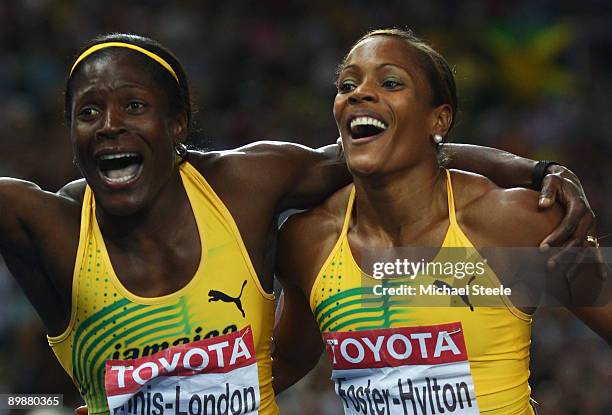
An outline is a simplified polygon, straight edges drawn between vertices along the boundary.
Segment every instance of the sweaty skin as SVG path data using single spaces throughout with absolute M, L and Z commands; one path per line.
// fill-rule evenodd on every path
M 447 133 L 452 115 L 447 104 L 433 109 L 427 104 L 427 84 L 408 46 L 401 41 L 388 36 L 377 36 L 364 41 L 353 49 L 339 78 L 339 90 L 334 107 L 334 114 L 342 136 L 348 164 L 354 177 L 356 197 L 348 230 L 348 239 L 352 255 L 359 264 L 367 249 L 410 246 L 415 247 L 440 247 L 449 226 L 445 175 L 437 165 L 431 142 L 423 137 Z M 297 381 L 316 364 L 323 349 L 319 327 L 311 311 L 310 296 L 315 279 L 339 238 L 342 229 L 351 185 L 337 192 L 322 205 L 309 211 L 292 216 L 285 224 L 279 238 L 277 258 L 277 275 L 283 287 L 283 294 L 277 312 L 274 357 L 280 361 L 275 372 L 275 390 L 280 391 Z M 484 177 L 466 172 L 452 171 L 452 180 L 458 224 L 476 248 L 489 247 L 535 247 L 561 222 L 562 210 L 556 205 L 547 210 L 537 210 L 537 193 L 524 189 L 502 189 Z M 570 308 L 576 315 L 608 341 L 612 341 L 612 333 L 609 327 L 612 320 L 612 307 L 598 308 Z M 352 137 L 350 121 L 365 114 L 384 121 L 388 128 L 378 135 L 363 139 Z M 601 289 L 596 279 L 591 276 L 585 284 Z M 385 84 L 388 79 L 401 80 L 392 85 Z M 533 314 L 533 309 L 521 310 Z
M 173 144 L 186 136 L 185 118 L 170 116 L 166 107 L 165 94 L 137 64 L 130 64 L 130 54 L 119 54 L 117 58 L 95 60 L 76 73 L 74 83 L 73 121 L 71 129 L 75 151 L 80 166 L 94 190 L 98 204 L 96 213 L 115 269 L 126 287 L 141 296 L 160 296 L 177 290 L 189 281 L 200 257 L 195 221 L 178 173 Z M 261 142 L 230 151 L 204 153 L 190 152 L 187 158 L 212 186 L 234 217 L 254 266 L 266 290 L 272 290 L 271 264 L 267 257 L 268 248 L 273 241 L 275 215 L 284 209 L 314 204 L 342 183 L 348 182 L 349 176 L 341 162 L 335 160 L 335 146 L 316 150 L 295 144 Z M 79 233 L 82 183 L 77 184 L 77 199 L 64 190 L 56 194 L 43 191 L 32 183 L 7 178 L 0 181 L 0 203 L 3 215 L 0 220 L 0 247 L 9 267 L 43 320 L 50 336 L 61 333 L 70 319 L 71 284 Z M 126 188 L 112 189 L 99 176 L 95 162 L 96 154 L 107 150 L 138 151 L 143 152 L 144 164 L 143 173 L 136 183 Z M 143 102 L 147 105 L 127 105 L 133 101 Z
M 271 291 L 276 215 L 286 209 L 313 206 L 339 187 L 349 182 L 350 176 L 343 161 L 336 161 L 336 146 L 332 145 L 316 150 L 292 143 L 259 142 L 234 150 L 204 153 L 190 151 L 188 158 L 208 180 L 234 217 L 255 268 L 264 288 Z M 44 192 L 34 184 L 12 179 L 3 179 L 0 185 L 0 197 L 11 202 L 3 203 L 6 214 L 0 224 L 5 230 L 10 229 L 9 218 L 13 217 L 15 227 L 18 221 L 15 217 L 19 212 L 30 212 L 25 219 L 31 221 L 38 218 L 33 225 L 55 242 L 48 244 L 49 249 L 56 248 L 56 254 L 72 253 L 63 265 L 63 276 L 50 276 L 33 252 L 25 253 L 20 246 L 18 237 L 4 231 L 1 240 L 7 241 L 3 250 L 8 265 L 41 317 L 50 335 L 62 332 L 68 321 L 70 306 L 72 269 L 75 257 L 81 206 L 85 183 L 83 179 L 71 183 L 55 194 Z M 123 281 L 126 286 L 141 294 L 156 295 L 153 291 L 146 293 L 142 289 L 154 290 L 159 293 L 171 292 L 173 286 L 177 288 L 186 281 L 158 281 L 169 286 L 164 289 L 149 282 L 142 285 L 143 277 Z M 178 229 L 181 216 L 172 214 L 172 232 Z M 492 153 L 493 158 L 506 154 L 498 150 L 484 148 L 483 152 Z M 480 151 L 471 146 L 466 148 L 466 153 Z M 23 245 L 29 239 L 20 232 Z M 489 168 L 485 159 L 481 159 L 485 168 Z M 528 165 L 529 161 L 524 159 L 519 164 Z M 49 256 L 58 259 L 57 255 L 50 251 Z M 457 151 L 456 164 L 460 159 L 460 151 Z M 517 176 L 517 181 L 525 180 Z
M 339 237 L 343 222 L 351 185 L 337 192 L 323 204 L 309 211 L 291 216 L 282 227 L 278 241 L 276 276 L 281 283 L 283 289 L 276 315 L 275 336 L 275 368 L 274 389 L 279 393 L 298 381 L 316 365 L 323 351 L 323 345 L 319 328 L 310 307 L 310 294 L 317 275 Z M 537 246 L 542 239 L 557 226 L 562 216 L 562 210 L 557 206 L 545 211 L 536 209 L 537 193 L 524 189 L 502 189 L 484 177 L 460 171 L 453 171 L 453 186 L 459 225 L 476 247 L 520 247 Z M 394 246 L 440 246 L 449 224 L 447 212 L 442 211 L 420 226 L 426 226 L 427 232 L 416 231 L 417 237 L 406 237 L 415 234 L 409 227 L 402 228 L 404 237 L 394 242 Z M 607 307 L 573 307 L 568 309 L 603 338 L 612 345 L 612 308 L 609 303 Z M 361 233 L 358 225 L 351 225 L 349 232 L 351 251 L 358 262 L 365 249 L 380 246 L 381 241 L 373 235 Z M 586 291 L 603 292 L 602 282 L 597 276 L 590 274 L 577 276 Z M 610 281 L 606 281 L 606 289 L 610 298 Z M 521 309 L 533 313 L 535 309 Z M 511 281 L 501 280 L 506 286 Z M 445 193 L 440 203 L 445 203 Z
M 75 72 L 73 88 L 71 137 L 78 163 L 96 196 L 96 214 L 113 266 L 123 285 L 136 295 L 150 297 L 172 293 L 185 286 L 193 275 L 201 255 L 196 224 L 178 173 L 178 161 L 173 151 L 174 145 L 184 140 L 187 134 L 186 116 L 169 112 L 166 93 L 128 53 L 119 53 L 83 63 Z M 306 208 L 317 204 L 351 179 L 344 162 L 336 160 L 336 145 L 314 150 L 297 144 L 258 142 L 235 150 L 205 153 L 189 152 L 187 159 L 206 178 L 233 216 L 263 287 L 271 292 L 276 216 L 287 208 Z M 32 183 L 8 178 L 0 180 L 0 248 L 9 268 L 44 322 L 50 336 L 64 332 L 70 318 L 72 281 L 79 235 L 80 218 L 84 181 L 78 182 L 55 194 L 44 191 Z M 143 157 L 143 173 L 136 182 L 123 186 L 112 186 L 99 175 L 96 157 L 107 151 L 139 151 Z M 474 151 L 490 155 L 488 160 L 482 159 L 483 168 L 493 172 L 492 164 L 515 157 L 489 149 L 461 148 L 455 154 L 456 163 L 460 163 L 462 150 L 474 160 Z M 532 161 L 521 159 L 516 162 L 519 175 L 510 168 L 500 170 L 498 179 L 503 183 L 515 176 L 518 184 L 528 183 Z

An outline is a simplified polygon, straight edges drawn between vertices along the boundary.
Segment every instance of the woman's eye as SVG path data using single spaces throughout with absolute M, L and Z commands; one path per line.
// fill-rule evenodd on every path
M 139 101 L 130 101 L 127 105 L 127 110 L 130 112 L 136 113 L 140 112 L 144 109 L 146 105 L 143 103 Z
M 354 81 L 350 80 L 346 80 L 341 82 L 338 84 L 338 90 L 340 93 L 344 93 L 349 92 L 356 88 L 356 84 Z
M 391 89 L 395 89 L 401 86 L 402 84 L 398 80 L 392 79 L 388 79 L 383 81 L 382 86 L 385 88 Z
M 88 106 L 83 108 L 78 112 L 77 117 L 80 119 L 85 121 L 90 120 L 94 118 L 99 114 L 99 110 L 97 108 Z

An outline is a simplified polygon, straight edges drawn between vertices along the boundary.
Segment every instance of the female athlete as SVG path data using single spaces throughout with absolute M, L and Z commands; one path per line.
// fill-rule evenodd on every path
M 340 67 L 334 113 L 354 183 L 338 191 L 323 204 L 311 211 L 292 216 L 280 234 L 277 255 L 277 274 L 284 288 L 275 335 L 275 358 L 289 366 L 274 379 L 278 392 L 300 378 L 317 361 L 324 345 L 333 368 L 332 378 L 346 414 L 413 414 L 458 413 L 533 414 L 528 383 L 532 307 L 515 306 L 503 286 L 526 290 L 509 274 L 494 273 L 492 267 L 474 249 L 486 247 L 535 247 L 561 221 L 561 209 L 538 210 L 535 205 L 537 193 L 526 189 L 502 189 L 484 177 L 456 170 L 445 170 L 438 162 L 437 146 L 450 131 L 458 106 L 453 74 L 443 57 L 410 33 L 399 30 L 377 30 L 356 41 Z M 610 308 L 571 308 L 575 314 L 609 341 L 612 337 Z M 427 263 L 427 271 L 393 271 L 395 261 L 382 262 L 383 266 L 367 266 L 388 257 L 402 259 L 400 247 L 423 248 L 411 261 Z M 445 270 L 461 261 L 462 271 L 470 261 L 472 272 L 467 276 Z M 384 269 L 391 273 L 390 278 L 372 273 Z
M 276 214 L 286 209 L 312 206 L 351 180 L 344 164 L 335 159 L 335 146 L 314 150 L 296 144 L 261 142 L 231 151 L 204 153 L 186 150 L 184 145 L 192 120 L 187 76 L 179 62 L 169 51 L 151 39 L 117 33 L 95 39 L 81 51 L 71 67 L 66 86 L 65 108 L 75 159 L 87 183 L 76 182 L 56 194 L 43 191 L 33 183 L 8 178 L 0 180 L 0 247 L 9 267 L 46 326 L 53 351 L 84 397 L 91 413 L 156 411 L 163 408 L 179 411 L 188 406 L 195 411 L 277 414 L 272 383 L 271 341 L 273 328 L 272 261 Z M 485 149 L 460 147 L 453 153 L 457 163 L 479 164 L 482 172 L 491 172 L 500 183 L 528 184 L 534 162 Z M 562 169 L 548 179 L 548 197 L 567 197 L 570 214 L 567 223 L 579 228 L 593 219 L 576 181 L 565 180 L 572 174 Z M 565 240 L 572 232 L 562 228 L 551 238 Z

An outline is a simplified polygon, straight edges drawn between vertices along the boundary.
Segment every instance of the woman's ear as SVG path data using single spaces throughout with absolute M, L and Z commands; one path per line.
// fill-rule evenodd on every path
M 171 122 L 170 128 L 170 132 L 175 144 L 182 143 L 186 140 L 188 131 L 187 121 L 187 117 L 183 114 L 179 114 L 174 117 Z
M 451 106 L 448 104 L 444 104 L 439 106 L 434 109 L 434 119 L 432 131 L 432 135 L 440 135 L 445 138 L 452 124 L 453 117 L 454 115 Z

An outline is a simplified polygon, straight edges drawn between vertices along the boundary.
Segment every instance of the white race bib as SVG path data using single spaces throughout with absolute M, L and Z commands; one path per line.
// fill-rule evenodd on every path
M 409 327 L 348 332 L 329 332 L 323 334 L 328 355 L 333 367 L 332 378 L 335 383 L 336 392 L 341 399 L 346 414 L 390 415 L 479 414 L 461 323 L 457 322 L 432 326 Z
M 171 414 L 227 414 L 244 415 L 257 414 L 260 404 L 258 372 L 255 350 L 251 327 L 247 326 L 240 331 L 179 346 L 175 346 L 149 356 L 130 360 L 108 360 L 106 364 L 105 385 L 111 415 L 144 414 L 158 415 Z

